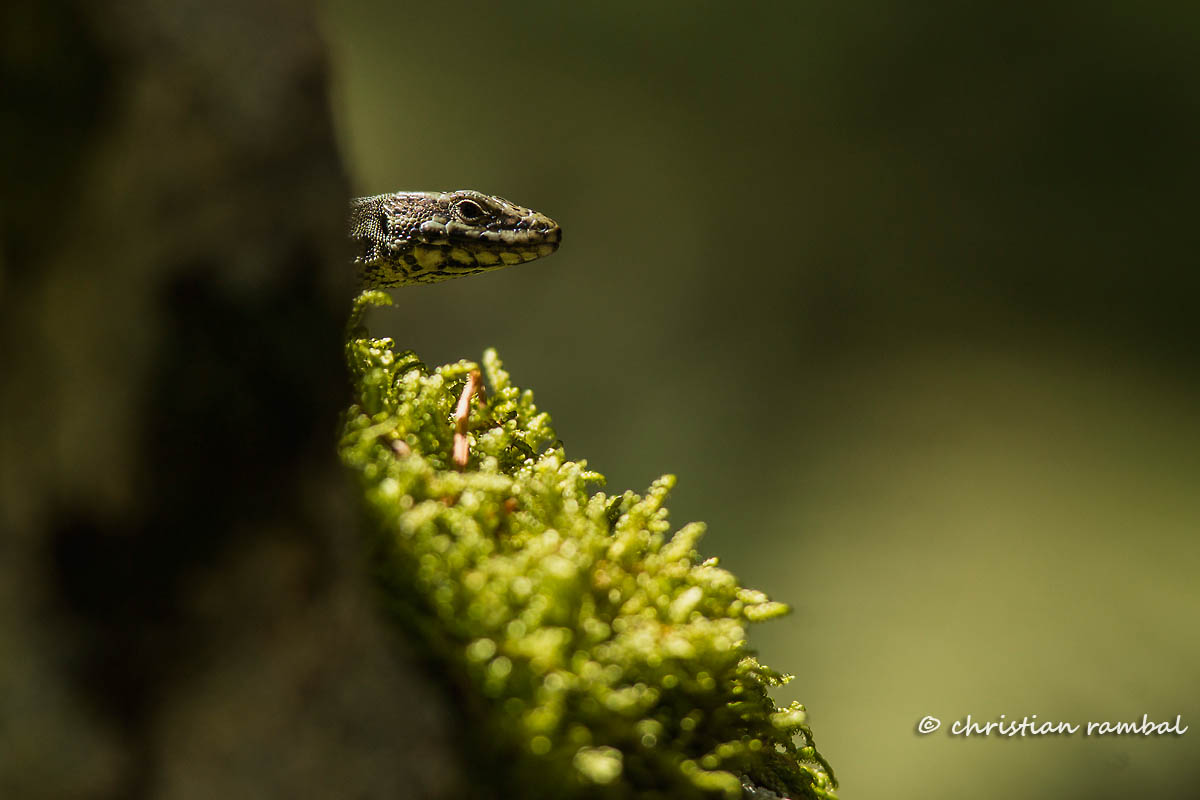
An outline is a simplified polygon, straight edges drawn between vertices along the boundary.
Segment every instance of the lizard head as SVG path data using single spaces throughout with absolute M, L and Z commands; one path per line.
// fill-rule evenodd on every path
M 351 236 L 360 246 L 359 262 L 364 283 L 370 286 L 392 286 L 416 283 L 431 283 L 529 261 L 552 254 L 561 242 L 561 228 L 549 217 L 501 198 L 469 190 L 447 192 L 403 192 L 358 199 L 352 203 Z

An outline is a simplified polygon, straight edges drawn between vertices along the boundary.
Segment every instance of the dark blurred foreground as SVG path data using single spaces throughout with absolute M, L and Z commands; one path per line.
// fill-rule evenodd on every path
M 19 3 L 0 12 L 5 159 L 0 238 L 0 335 L 5 365 L 0 400 L 0 795 L 6 798 L 205 798 L 445 796 L 459 781 L 447 751 L 448 724 L 420 678 L 378 624 L 355 545 L 355 508 L 333 456 L 337 414 L 346 397 L 340 337 L 351 286 L 340 251 L 347 189 L 331 134 L 324 49 L 310 16 L 293 3 Z

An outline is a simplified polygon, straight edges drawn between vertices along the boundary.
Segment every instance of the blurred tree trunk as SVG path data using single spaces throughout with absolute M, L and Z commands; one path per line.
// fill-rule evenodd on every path
M 347 189 L 332 136 L 323 48 L 310 9 L 280 0 L 175 0 L 122 3 L 19 0 L 0 9 L 0 90 L 3 94 L 4 181 L 0 184 L 0 524 L 0 796 L 16 798 L 447 797 L 464 789 L 449 745 L 456 737 L 437 695 L 378 620 L 357 552 L 356 507 L 335 461 L 334 438 L 347 384 L 341 357 L 341 330 L 352 286 L 341 249 Z

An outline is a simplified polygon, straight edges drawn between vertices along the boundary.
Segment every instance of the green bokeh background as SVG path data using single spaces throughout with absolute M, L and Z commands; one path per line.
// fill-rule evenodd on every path
M 377 313 L 372 326 L 434 363 L 476 356 L 490 344 L 551 414 L 570 454 L 609 475 L 611 489 L 643 488 L 660 472 L 678 473 L 673 519 L 711 524 L 702 547 L 749 584 L 793 605 L 793 616 L 752 632 L 765 662 L 798 675 L 779 699 L 805 702 L 820 746 L 838 770 L 845 798 L 1194 797 L 1200 783 L 1200 727 L 1176 737 L 949 737 L 952 720 L 1038 717 L 1039 721 L 1200 720 L 1200 423 L 1197 187 L 1200 183 L 1200 7 L 1185 3 L 1094 4 L 749 2 L 462 2 L 328 2 L 322 10 L 332 51 L 339 130 L 357 191 L 478 188 L 545 211 L 564 225 L 564 245 L 554 258 L 471 280 L 397 291 L 398 310 Z M 932 736 L 914 732 L 925 714 L 945 722 Z

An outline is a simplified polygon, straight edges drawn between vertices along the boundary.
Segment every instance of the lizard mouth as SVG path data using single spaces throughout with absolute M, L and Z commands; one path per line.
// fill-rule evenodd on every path
M 534 235 L 529 232 L 521 236 L 491 237 L 473 236 L 437 244 L 423 244 L 414 246 L 410 254 L 414 267 L 426 273 L 443 273 L 448 277 L 466 272 L 480 271 L 523 263 L 551 255 L 558 249 L 562 234 L 556 229 Z
M 550 255 L 556 251 L 561 242 L 561 229 L 552 221 L 547 220 L 548 224 L 535 228 L 507 228 L 495 230 L 485 229 L 448 237 L 446 241 L 434 243 L 433 247 L 442 250 L 445 264 L 450 266 L 491 268 L 521 263 Z
M 561 230 L 555 227 L 540 229 L 515 229 L 511 228 L 494 230 L 484 229 L 447 236 L 444 240 L 429 243 L 436 245 L 482 250 L 500 250 L 511 248 L 535 247 L 541 245 L 550 245 L 556 248 L 561 243 Z
M 421 243 L 429 247 L 459 247 L 471 249 L 503 249 L 507 247 L 520 247 L 550 244 L 557 247 L 561 240 L 561 228 L 551 220 L 544 218 L 536 224 L 528 224 L 523 221 L 517 225 L 508 227 L 494 226 L 471 228 L 454 222 L 444 226 L 434 223 L 425 223 L 420 229 Z

